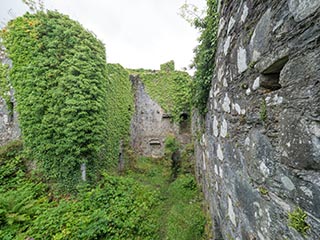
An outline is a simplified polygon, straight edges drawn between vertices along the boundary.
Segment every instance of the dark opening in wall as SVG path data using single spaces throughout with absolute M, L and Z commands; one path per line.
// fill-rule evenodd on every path
M 183 121 L 188 120 L 189 117 L 188 113 L 181 113 L 180 116 L 180 120 Z
M 280 82 L 279 84 L 280 78 L 280 74 L 283 68 L 288 61 L 289 60 L 288 56 L 286 56 L 276 61 L 265 70 L 261 73 L 261 81 L 260 86 L 266 89 L 273 91 L 280 89 L 281 87 Z
M 160 141 L 158 140 L 160 139 L 150 139 L 149 141 L 149 145 L 152 146 L 158 147 L 156 146 L 160 147 L 161 145 Z
M 14 118 L 14 102 L 10 101 L 8 104 L 9 113 L 8 118 L 9 116 L 9 122 L 13 122 Z
M 180 134 L 185 133 L 189 133 L 190 131 L 190 124 L 189 115 L 187 113 L 183 113 L 181 114 L 180 115 L 180 121 L 179 126 Z

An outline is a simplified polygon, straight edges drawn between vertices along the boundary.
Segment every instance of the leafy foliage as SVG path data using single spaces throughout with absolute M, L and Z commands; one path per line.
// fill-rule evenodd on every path
M 8 93 L 10 90 L 10 83 L 8 78 L 9 72 L 9 66 L 5 64 L 1 64 L 0 62 L 0 96 L 4 99 L 6 103 L 10 103 L 11 101 L 10 95 Z M 12 107 L 12 104 L 7 104 L 9 112 L 10 111 L 14 110 L 9 107 Z
M 17 141 L 13 141 L 8 143 L 7 145 L 0 147 L 0 187 L 4 188 L 4 190 L 7 190 L 15 187 L 15 186 L 19 181 L 20 177 L 24 175 L 25 167 L 23 163 L 23 160 L 19 155 L 22 150 L 22 142 L 18 140 Z
M 172 202 L 172 206 L 168 213 L 167 226 L 167 239 L 183 240 L 206 239 L 204 238 L 206 219 L 202 213 L 201 199 L 199 195 L 198 188 L 194 178 L 192 175 L 186 174 L 179 177 L 170 185 L 168 191 L 169 197 Z
M 201 9 L 197 6 L 193 4 L 187 2 L 187 0 L 186 0 L 184 4 L 180 7 L 179 15 L 184 19 L 192 26 L 197 26 L 202 20 L 205 13 L 205 9 Z
M 21 157 L 21 142 L 14 142 L 9 145 L 0 149 L 0 239 L 11 240 L 24 240 L 29 238 L 40 239 L 119 239 L 154 239 L 157 234 L 157 222 L 153 213 L 154 209 L 159 205 L 159 193 L 127 177 L 116 177 L 105 174 L 97 186 L 91 189 L 85 186 L 82 187 L 79 194 L 73 197 L 53 194 L 46 185 L 28 174 Z
M 107 64 L 107 70 L 108 76 L 107 87 L 108 91 L 106 103 L 107 117 L 105 120 L 107 123 L 107 139 L 106 144 L 108 148 L 107 154 L 108 166 L 113 167 L 117 162 L 119 151 L 120 140 L 125 144 L 129 141 L 129 129 L 132 115 L 134 110 L 133 99 L 133 94 L 131 88 L 131 84 L 129 78 L 129 74 L 121 65 L 117 64 Z
M 128 70 L 132 74 L 138 74 L 140 77 L 146 88 L 147 93 L 168 113 L 172 114 L 174 121 L 179 122 L 181 113 L 185 112 L 186 113 L 190 113 L 190 101 L 191 95 L 190 90 L 191 78 L 186 72 L 178 71 L 167 71 L 172 68 L 169 61 L 169 66 L 166 65 L 162 67 L 163 69 L 159 71 L 145 70 L 142 69 L 138 70 Z
M 39 239 L 138 239 L 152 239 L 156 229 L 155 220 L 151 216 L 152 210 L 157 204 L 157 192 L 149 191 L 144 187 L 136 183 L 130 178 L 113 177 L 106 174 L 103 179 L 97 187 L 91 190 L 82 192 L 76 199 L 65 200 L 61 200 L 58 206 L 50 208 L 37 217 L 33 222 L 33 224 L 27 232 L 28 235 Z
M 262 100 L 260 107 L 260 111 L 259 113 L 260 119 L 263 123 L 264 122 L 267 120 L 267 104 L 265 99 L 262 99 Z
M 163 71 L 174 71 L 175 69 L 175 64 L 173 60 L 172 60 L 168 62 L 160 65 L 160 70 Z
M 295 229 L 304 236 L 310 228 L 310 226 L 306 223 L 307 215 L 301 208 L 296 208 L 296 209 L 288 214 L 289 222 L 289 226 Z
M 10 72 L 10 82 L 16 92 L 15 96 L 18 103 L 19 120 L 22 131 L 26 149 L 37 162 L 38 167 L 42 168 L 49 179 L 59 182 L 60 186 L 64 189 L 73 188 L 80 180 L 80 164 L 87 164 L 88 174 L 92 179 L 95 174 L 95 170 L 102 167 L 104 162 L 106 131 L 106 95 L 107 90 L 105 52 L 103 44 L 83 28 L 80 24 L 57 12 L 48 11 L 47 13 L 41 12 L 34 14 L 27 14 L 10 22 L 2 34 L 9 56 L 13 61 L 13 67 Z
M 176 139 L 174 135 L 168 135 L 165 140 L 164 145 L 165 143 L 165 150 L 169 157 L 173 152 L 174 152 L 180 149 L 179 143 L 177 139 Z
M 26 4 L 30 9 L 32 11 L 43 11 L 44 9 L 44 4 L 43 0 L 22 0 L 22 2 Z
M 205 232 L 206 218 L 203 213 L 202 206 L 202 199 L 198 187 L 194 178 L 191 174 L 180 173 L 175 181 L 170 181 L 171 177 L 171 164 L 169 159 L 162 159 L 157 162 L 153 159 L 147 158 L 140 158 L 138 161 L 137 168 L 132 172 L 128 174 L 138 181 L 154 189 L 158 189 L 160 192 L 159 199 L 161 200 L 156 208 L 154 208 L 154 216 L 157 220 L 158 234 L 154 235 L 153 239 L 193 240 L 208 239 Z
M 192 88 L 192 103 L 194 107 L 198 109 L 200 113 L 204 114 L 206 111 L 206 105 L 210 91 L 211 83 L 215 66 L 215 55 L 216 51 L 217 39 L 218 22 L 219 20 L 217 10 L 217 0 L 207 0 L 207 11 L 206 15 L 202 20 L 197 18 L 194 23 L 195 27 L 199 29 L 201 33 L 199 40 L 199 44 L 195 50 L 194 66 L 196 70 L 193 81 Z

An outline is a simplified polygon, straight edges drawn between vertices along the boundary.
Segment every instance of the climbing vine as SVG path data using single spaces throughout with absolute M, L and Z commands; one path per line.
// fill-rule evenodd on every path
M 169 62 L 161 65 L 161 71 L 147 70 L 129 70 L 133 74 L 138 74 L 145 86 L 147 92 L 167 113 L 172 114 L 173 120 L 179 122 L 181 113 L 190 113 L 190 105 L 191 91 L 190 93 L 191 77 L 185 72 L 172 70 L 174 67 L 174 61 Z
M 192 105 L 199 110 L 200 114 L 205 114 L 206 110 L 206 105 L 210 91 L 211 83 L 215 66 L 215 57 L 217 41 L 217 34 L 219 18 L 218 19 L 217 5 L 218 5 L 216 0 L 207 0 L 207 11 L 206 16 L 202 19 L 195 19 L 194 24 L 196 28 L 200 30 L 201 34 L 199 40 L 199 44 L 195 50 L 195 56 L 193 65 L 196 70 L 193 81 L 192 88 Z
M 9 72 L 9 66 L 6 64 L 1 64 L 0 62 L 0 96 L 4 99 L 6 103 L 11 103 L 10 94 L 8 94 L 10 90 L 10 83 L 8 78 Z M 11 109 L 12 105 L 13 104 L 7 104 L 9 112 L 10 112 L 14 109 Z
M 110 167 L 114 167 L 117 162 L 119 154 L 119 150 L 120 142 L 126 144 L 129 140 L 129 131 L 131 118 L 134 110 L 133 101 L 133 94 L 131 88 L 131 84 L 129 80 L 129 74 L 121 65 L 117 64 L 107 64 L 108 76 L 107 87 L 108 91 L 106 104 L 107 108 L 107 116 L 106 120 L 107 124 L 107 142 L 108 149 L 107 156 L 108 162 Z
M 87 177 L 92 179 L 97 169 L 103 165 L 106 149 L 105 143 L 106 135 L 106 100 L 107 90 L 105 52 L 104 46 L 94 35 L 83 29 L 80 24 L 57 12 L 49 11 L 47 13 L 41 12 L 34 14 L 28 14 L 11 21 L 6 28 L 2 30 L 1 37 L 9 55 L 13 62 L 13 66 L 10 72 L 10 83 L 16 91 L 15 97 L 18 103 L 19 120 L 26 149 L 37 162 L 37 166 L 44 171 L 46 177 L 50 180 L 57 181 L 60 187 L 67 189 L 73 188 L 80 180 L 80 165 L 87 164 Z

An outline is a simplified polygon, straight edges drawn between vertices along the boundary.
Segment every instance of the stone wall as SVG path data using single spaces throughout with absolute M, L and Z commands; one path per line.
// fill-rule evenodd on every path
M 10 141 L 13 140 L 17 139 L 20 137 L 21 133 L 18 123 L 17 113 L 15 111 L 13 112 L 9 111 L 6 103 L 4 99 L 0 97 L 0 146 L 4 145 Z M 16 104 L 13 102 L 9 103 L 12 104 Z
M 18 121 L 17 112 L 15 111 L 16 103 L 14 97 L 14 92 L 12 88 L 7 94 L 10 96 L 10 103 L 6 103 L 4 99 L 0 96 L 0 146 L 4 145 L 8 142 L 12 140 L 18 139 L 20 137 L 21 133 L 18 123 Z M 11 67 L 12 63 L 4 54 L 3 51 L 0 51 L 0 64 L 7 64 Z M 12 112 L 9 107 L 8 109 L 8 104 L 12 105 L 11 106 Z M 2 49 L 1 45 L 0 48 Z
M 261 0 L 229 0 L 221 2 L 218 44 L 215 74 L 213 78 L 204 133 L 196 144 L 197 175 L 209 204 L 216 239 L 259 239 L 263 240 L 302 239 L 320 239 L 320 0 L 275 0 L 271 1 Z M 299 207 L 308 215 L 306 222 L 310 227 L 305 237 L 288 224 L 288 214 Z M 194 116 L 194 131 L 199 132 L 199 117 Z
M 135 112 L 131 124 L 131 142 L 135 152 L 139 154 L 144 156 L 157 157 L 162 157 L 164 154 L 164 143 L 165 139 L 169 134 L 176 135 L 178 132 L 178 127 L 174 124 L 172 122 L 171 116 L 164 112 L 158 103 L 151 99 L 151 98 L 145 91 L 144 86 L 138 76 L 132 76 L 131 74 L 130 78 L 133 86 L 135 103 Z

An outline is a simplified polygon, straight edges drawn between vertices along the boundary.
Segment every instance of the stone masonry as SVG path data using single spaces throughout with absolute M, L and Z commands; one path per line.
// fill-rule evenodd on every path
M 134 92 L 135 112 L 132 119 L 131 124 L 131 143 L 136 153 L 144 156 L 157 157 L 162 157 L 164 154 L 164 144 L 165 138 L 169 135 L 177 135 L 179 131 L 178 126 L 172 122 L 171 116 L 164 112 L 158 103 L 151 99 L 149 95 L 145 92 L 144 86 L 139 77 L 140 76 L 130 76 L 133 87 Z
M 12 89 L 7 93 L 10 97 L 11 102 L 7 104 L 4 99 L 0 96 L 0 146 L 4 145 L 10 141 L 18 139 L 20 137 L 21 133 L 18 122 L 17 112 L 15 110 L 16 103 L 14 97 L 14 90 Z M 11 60 L 6 57 L 3 53 L 3 52 L 4 51 L 0 51 L 0 64 L 6 64 L 10 66 L 12 65 L 12 64 Z M 12 111 L 9 110 L 8 105 L 8 104 L 12 105 L 11 106 Z M 2 50 L 2 47 L 0 46 L 1 50 Z
M 320 239 L 320 0 L 227 0 L 220 4 L 220 18 L 215 73 L 208 103 L 208 111 L 205 121 L 205 131 L 196 144 L 197 176 L 202 185 L 209 207 L 216 239 L 254 240 Z M 308 215 L 306 221 L 310 228 L 304 236 L 288 225 L 288 214 L 299 207 Z M 193 119 L 193 130 L 199 132 L 199 118 L 195 115 Z

